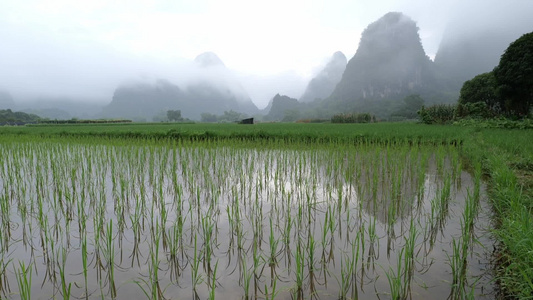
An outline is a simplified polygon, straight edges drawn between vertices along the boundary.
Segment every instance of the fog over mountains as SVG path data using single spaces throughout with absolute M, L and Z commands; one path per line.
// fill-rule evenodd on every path
M 198 55 L 195 60 L 197 74 L 186 85 L 181 87 L 165 79 L 158 79 L 153 82 L 141 81 L 122 84 L 115 91 L 111 103 L 103 108 L 102 115 L 107 118 L 123 118 L 144 121 L 150 121 L 155 117 L 160 116 L 163 120 L 167 110 L 181 110 L 182 117 L 199 121 L 202 113 L 218 114 L 232 110 L 251 115 L 258 113 L 259 111 L 244 89 L 216 54 L 209 52 Z
M 346 56 L 341 52 L 339 51 L 334 54 L 323 69 L 313 78 L 311 80 L 307 86 L 305 91 L 299 99 L 302 102 L 311 102 L 320 99 L 324 99 L 329 97 L 341 79 L 346 67 L 347 61 Z
M 13 100 L 12 96 L 6 91 L 1 91 L 0 89 L 0 109 L 11 109 L 15 107 L 15 103 Z
M 462 12 L 449 22 L 435 57 L 435 66 L 453 88 L 460 88 L 465 81 L 479 74 L 491 71 L 498 63 L 502 54 L 509 44 L 524 34 L 533 31 L 533 19 L 521 10 L 533 10 L 533 2 L 521 1 L 517 7 L 504 2 L 498 3 L 492 3 L 491 9 L 481 9 L 476 12 L 476 18 L 474 18 L 465 11 Z
M 371 24 L 363 31 L 357 51 L 344 68 L 338 63 L 338 69 L 344 69 L 342 76 L 328 82 L 329 87 L 335 87 L 320 96 L 309 96 L 323 80 L 328 68 L 311 80 L 305 93 L 299 100 L 300 105 L 295 107 L 294 101 L 290 102 L 277 95 L 277 106 L 272 105 L 272 109 L 276 108 L 276 112 L 269 114 L 269 118 L 277 117 L 277 121 L 288 118 L 280 114 L 282 103 L 290 116 L 294 115 L 294 109 L 304 113 L 303 117 L 327 118 L 330 114 L 349 112 L 368 112 L 384 119 L 402 109 L 403 99 L 411 95 L 420 95 L 427 105 L 439 103 L 456 103 L 462 83 L 478 74 L 492 70 L 498 63 L 500 57 L 509 44 L 522 34 L 524 24 L 501 28 L 483 27 L 471 28 L 466 32 L 457 32 L 462 28 L 461 23 L 467 25 L 470 21 L 461 19 L 447 30 L 434 62 L 425 53 L 419 33 L 419 28 L 414 20 L 400 12 L 390 12 Z
M 434 84 L 435 78 L 430 59 L 425 53 L 418 34 L 418 28 L 415 21 L 401 13 L 391 12 L 368 26 L 362 34 L 358 50 L 348 64 L 341 80 L 331 95 L 331 101 L 353 105 L 359 108 L 360 103 L 376 100 L 395 98 L 414 93 L 420 93 Z
M 392 12 L 379 15 L 369 10 L 377 18 L 367 24 L 365 30 L 347 35 L 354 45 L 352 49 L 328 40 L 311 28 L 299 28 L 302 36 L 311 35 L 323 38 L 315 41 L 317 45 L 330 44 L 331 52 L 342 49 L 349 57 L 338 51 L 317 72 L 298 73 L 285 70 L 277 75 L 246 74 L 234 69 L 235 59 L 226 60 L 228 53 L 203 52 L 193 60 L 179 59 L 173 62 L 123 54 L 103 47 L 85 47 L 87 41 L 77 40 L 76 44 L 63 44 L 44 36 L 34 40 L 11 34 L 9 30 L 13 23 L 0 12 L 0 21 L 10 26 L 0 27 L 0 36 L 5 42 L 0 51 L 0 109 L 9 108 L 32 113 L 53 119 L 82 118 L 124 118 L 142 121 L 164 120 L 166 110 L 181 110 L 184 118 L 200 120 L 203 113 L 220 115 L 231 110 L 251 116 L 264 115 L 266 120 L 278 120 L 298 118 L 326 118 L 338 112 L 369 112 L 385 118 L 393 112 L 404 97 L 418 93 L 427 104 L 456 102 L 463 82 L 478 74 L 492 70 L 509 43 L 533 29 L 533 20 L 526 11 L 533 9 L 533 1 L 513 0 L 509 2 L 487 1 L 483 7 L 476 5 L 482 2 L 458 3 L 445 21 L 447 25 L 437 51 L 426 52 L 424 41 L 432 31 L 419 23 L 417 18 L 422 18 L 422 24 L 428 24 L 427 18 L 406 7 L 415 14 Z M 285 50 L 291 61 L 299 61 L 300 57 L 289 54 L 292 41 L 284 40 L 269 46 L 275 47 L 277 55 Z M 272 61 L 272 57 L 257 53 L 248 53 L 254 60 L 247 60 L 251 64 Z M 39 51 L 19 51 L 18 46 Z M 224 43 L 237 45 L 238 40 L 229 40 Z M 178 38 L 168 36 L 168 40 L 179 42 Z M 269 102 L 268 108 L 261 110 L 257 109 Z M 252 38 L 241 35 L 240 39 Z

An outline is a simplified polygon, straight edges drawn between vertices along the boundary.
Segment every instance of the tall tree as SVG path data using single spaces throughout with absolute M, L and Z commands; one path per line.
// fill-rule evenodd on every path
M 182 121 L 181 112 L 181 110 L 168 110 L 167 113 L 167 117 L 169 121 Z
M 499 65 L 493 70 L 497 83 L 498 92 L 502 100 L 503 108 L 506 113 L 517 116 L 524 116 L 528 115 L 533 103 L 533 32 L 524 35 L 509 45 L 502 56 Z
M 499 114 L 503 105 L 497 93 L 497 83 L 493 72 L 487 72 L 476 76 L 470 80 L 466 81 L 461 88 L 458 103 L 458 108 L 457 117 L 463 117 L 467 116 L 476 117 L 491 117 Z

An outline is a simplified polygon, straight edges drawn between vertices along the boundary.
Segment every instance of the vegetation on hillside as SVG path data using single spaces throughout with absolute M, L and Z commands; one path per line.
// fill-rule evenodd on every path
M 510 118 L 515 119 L 522 119 L 531 118 L 533 102 L 533 32 L 524 35 L 509 45 L 498 65 L 493 71 L 477 75 L 463 84 L 457 104 L 452 106 L 438 105 L 422 108 L 419 112 L 421 122 L 428 124 L 443 124 L 466 119 L 476 119 L 480 120 Z M 463 125 L 470 122 L 462 122 Z
M 530 116 L 533 100 L 533 32 L 524 35 L 509 45 L 502 56 L 499 64 L 492 72 L 484 73 L 476 76 L 472 79 L 467 81 L 463 84 L 458 102 L 457 111 L 457 117 L 486 118 L 502 117 L 523 118 Z
M 0 125 L 22 125 L 30 123 L 35 123 L 39 121 L 40 117 L 36 115 L 32 114 L 28 114 L 23 112 L 14 112 L 10 109 L 6 109 L 8 110 L 0 110 Z

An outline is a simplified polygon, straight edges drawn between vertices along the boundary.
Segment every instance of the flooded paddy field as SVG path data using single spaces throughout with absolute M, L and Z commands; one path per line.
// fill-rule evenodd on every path
M 192 142 L 111 143 L 102 139 L 89 142 L 36 139 L 32 141 L 6 141 L 0 148 L 0 296 L 9 299 L 111 299 L 190 299 L 434 299 L 493 298 L 489 259 L 494 245 L 488 233 L 490 216 L 479 164 L 468 172 L 464 170 L 457 149 L 452 146 L 313 145 L 305 144 L 238 145 Z

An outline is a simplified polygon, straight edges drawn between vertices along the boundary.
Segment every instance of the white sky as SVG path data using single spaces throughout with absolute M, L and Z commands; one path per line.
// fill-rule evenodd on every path
M 460 1 L 454 0 L 264 0 L 198 0 L 158 1 L 134 0 L 0 0 L 0 87 L 8 90 L 15 96 L 24 94 L 24 89 L 38 93 L 42 90 L 54 95 L 84 93 L 89 97 L 111 100 L 113 90 L 121 80 L 145 74 L 162 77 L 168 76 L 184 62 L 193 59 L 202 52 L 211 51 L 217 54 L 229 69 L 235 71 L 258 106 L 264 106 L 266 101 L 278 92 L 298 98 L 312 75 L 334 52 L 341 50 L 349 60 L 356 52 L 361 33 L 367 25 L 390 11 L 401 11 L 418 23 L 423 46 L 430 57 L 434 56 L 452 11 Z M 178 72 L 174 76 L 187 76 Z

